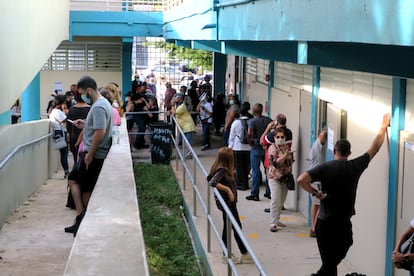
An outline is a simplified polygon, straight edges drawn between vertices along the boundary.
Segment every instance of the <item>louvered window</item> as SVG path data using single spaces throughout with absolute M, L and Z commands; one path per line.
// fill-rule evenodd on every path
M 47 63 L 43 66 L 42 70 L 65 70 L 88 71 L 113 71 L 117 72 L 121 70 L 122 51 L 120 43 L 105 44 L 101 43 L 75 43 L 63 42 L 55 51 L 49 59 Z
M 249 74 L 255 77 L 257 72 L 257 59 L 251 58 L 246 58 L 245 61 L 246 61 L 246 65 L 245 68 L 246 74 Z

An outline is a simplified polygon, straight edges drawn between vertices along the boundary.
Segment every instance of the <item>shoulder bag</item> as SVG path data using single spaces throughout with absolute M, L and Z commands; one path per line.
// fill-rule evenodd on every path
M 405 242 L 401 244 L 400 248 L 400 252 L 403 254 L 413 254 L 414 252 L 414 245 L 413 247 L 414 239 L 414 231 L 410 236 Z M 413 266 L 413 260 L 405 260 L 407 261 L 400 262 L 399 265 L 400 268 L 413 272 L 414 271 Z

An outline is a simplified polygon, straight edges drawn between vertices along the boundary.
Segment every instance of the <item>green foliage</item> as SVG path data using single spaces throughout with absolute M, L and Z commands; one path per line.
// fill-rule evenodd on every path
M 197 258 L 195 256 L 186 226 L 183 220 L 182 203 L 182 197 L 174 174 L 170 166 L 142 164 L 135 164 L 134 169 L 140 212 L 148 263 L 150 268 L 150 275 L 200 275 Z
M 212 71 L 213 57 L 212 52 L 201 50 L 194 49 L 178 46 L 172 43 L 162 42 L 150 42 L 145 44 L 148 46 L 152 46 L 163 49 L 167 52 L 170 59 L 188 60 L 189 64 L 188 64 L 190 68 L 200 67 L 204 70 Z

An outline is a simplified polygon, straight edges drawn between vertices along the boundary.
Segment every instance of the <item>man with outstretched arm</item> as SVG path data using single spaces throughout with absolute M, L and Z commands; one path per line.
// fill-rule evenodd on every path
M 316 235 L 318 246 L 322 261 L 322 265 L 318 272 L 310 275 L 327 276 L 337 276 L 337 266 L 345 257 L 350 247 L 353 243 L 351 217 L 356 213 L 354 208 L 358 183 L 360 176 L 368 166 L 369 163 L 379 150 L 383 143 L 387 128 L 390 122 L 390 114 L 385 114 L 379 131 L 366 153 L 352 160 L 347 160 L 351 153 L 351 146 L 348 140 L 342 139 L 336 142 L 334 149 L 334 160 L 329 161 L 315 167 L 303 173 L 298 177 L 297 182 L 304 189 L 321 200 L 319 213 L 316 225 Z M 310 184 L 315 181 L 321 181 L 321 191 L 315 189 Z

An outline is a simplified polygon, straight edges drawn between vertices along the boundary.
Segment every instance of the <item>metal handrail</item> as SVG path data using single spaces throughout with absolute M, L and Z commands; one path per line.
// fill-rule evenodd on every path
M 232 227 L 239 235 L 256 266 L 261 275 L 267 275 L 253 250 L 250 246 L 237 222 L 217 188 L 213 189 L 214 194 L 219 201 L 227 215 L 227 248 L 225 245 L 211 215 L 211 189 L 207 189 L 207 205 L 204 201 L 200 191 L 196 184 L 196 167 L 198 166 L 206 178 L 208 174 L 200 160 L 185 136 L 183 131 L 177 123 L 175 116 L 171 116 L 179 133 L 181 134 L 183 146 L 181 152 L 176 139 L 172 135 L 172 139 L 177 153 L 176 158 L 176 165 L 178 170 L 178 156 L 183 166 L 183 189 L 186 190 L 186 176 L 187 174 L 192 185 L 194 193 L 193 194 L 193 212 L 195 216 L 197 216 L 196 199 L 198 198 L 200 204 L 207 217 L 208 230 L 207 247 L 208 252 L 211 252 L 211 247 L 210 228 L 212 229 L 220 245 L 222 250 L 225 254 L 228 262 L 228 275 L 230 275 L 230 271 L 235 275 L 239 275 L 236 267 L 231 257 L 231 233 Z M 193 168 L 194 172 L 191 174 L 190 169 L 185 161 L 185 150 L 186 146 L 193 156 L 194 164 Z
M 0 163 L 0 170 L 11 160 L 16 153 L 25 148 L 41 141 L 52 136 L 52 132 L 48 134 L 43 136 L 28 142 L 18 146 L 9 153 Z

